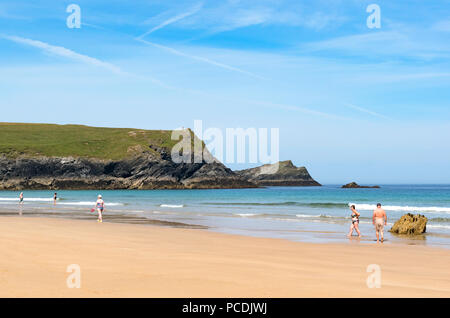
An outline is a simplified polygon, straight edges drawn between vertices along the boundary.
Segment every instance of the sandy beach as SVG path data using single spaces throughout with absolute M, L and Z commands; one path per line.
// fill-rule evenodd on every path
M 216 233 L 206 230 L 173 228 L 143 225 L 103 223 L 99 225 L 95 220 L 89 221 L 25 217 L 0 217 L 0 297 L 7 297 L 450 297 L 450 254 L 448 250 L 422 246 L 361 244 L 321 244 L 301 243 L 278 239 L 256 238 Z M 368 264 L 378 264 L 381 269 L 381 288 L 368 288 L 366 282 L 369 275 L 366 271 Z M 81 288 L 68 288 L 66 281 L 70 274 L 66 271 L 70 264 L 79 264 L 81 272 Z

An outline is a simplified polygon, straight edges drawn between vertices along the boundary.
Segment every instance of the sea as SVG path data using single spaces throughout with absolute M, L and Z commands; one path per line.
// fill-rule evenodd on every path
M 375 244 L 375 233 L 372 223 L 372 213 L 377 203 L 381 203 L 388 215 L 388 222 L 385 232 L 386 244 L 424 245 L 437 247 L 450 248 L 450 185 L 381 185 L 381 189 L 343 189 L 338 185 L 325 185 L 321 187 L 274 187 L 247 189 L 168 190 L 82 190 L 78 191 L 72 190 L 57 191 L 58 199 L 54 204 L 53 197 L 54 191 L 24 191 L 24 204 L 19 206 L 19 191 L 0 191 L 0 216 L 45 217 L 80 219 L 96 222 L 96 213 L 91 212 L 98 194 L 102 195 L 105 202 L 104 222 L 112 222 L 148 225 L 148 230 L 152 231 L 152 226 L 163 226 L 202 229 L 225 233 L 259 237 L 285 239 L 293 241 L 319 243 Z M 405 213 L 425 215 L 428 219 L 426 234 L 412 237 L 392 234 L 387 231 Z M 356 233 L 351 237 L 347 237 L 351 222 L 349 205 L 354 204 L 361 214 L 360 221 L 361 238 L 357 238 Z

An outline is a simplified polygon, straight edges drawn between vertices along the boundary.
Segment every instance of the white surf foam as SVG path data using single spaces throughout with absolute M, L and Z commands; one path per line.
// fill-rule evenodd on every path
M 161 204 L 160 207 L 173 208 L 181 208 L 185 206 L 183 204 L 179 205 L 163 204 Z
M 450 215 L 450 207 L 427 207 L 405 206 L 399 206 L 383 205 L 382 208 L 389 211 L 394 211 L 415 212 L 431 212 L 429 213 L 438 212 L 449 213 Z M 367 204 L 349 203 L 349 205 L 355 205 L 356 209 L 359 210 L 372 210 L 376 209 L 376 205 L 374 204 Z
M 58 205 L 72 205 L 89 206 L 94 205 L 97 203 L 94 201 L 91 202 L 87 201 L 78 201 L 74 202 L 58 202 Z M 111 202 L 105 202 L 105 206 L 121 206 L 125 205 L 123 203 Z
M 72 201 L 74 202 L 67 201 L 63 201 L 62 203 L 58 197 L 57 201 L 58 201 L 57 205 L 77 205 L 86 206 L 95 205 L 96 201 Z M 41 198 L 25 197 L 23 202 L 53 202 L 53 198 Z M 18 202 L 20 198 L 0 198 L 0 202 Z M 123 203 L 113 202 L 105 202 L 105 205 L 110 206 L 121 206 L 125 205 Z
M 427 224 L 426 227 L 429 228 L 437 228 L 450 229 L 450 226 L 448 225 L 433 225 Z
M 296 217 L 301 218 L 332 218 L 332 216 L 328 215 L 321 214 L 317 215 L 312 215 L 300 214 L 296 214 Z
M 320 217 L 320 215 L 310 215 L 300 214 L 296 214 L 296 217 L 301 218 L 313 218 Z
M 257 215 L 258 214 L 248 213 L 235 213 L 234 215 L 240 216 L 243 217 L 249 217 Z
M 53 198 L 29 198 L 25 197 L 24 200 L 24 201 L 33 202 L 53 202 Z M 0 198 L 0 201 L 4 201 L 9 202 L 19 201 L 19 200 L 18 196 L 17 198 Z

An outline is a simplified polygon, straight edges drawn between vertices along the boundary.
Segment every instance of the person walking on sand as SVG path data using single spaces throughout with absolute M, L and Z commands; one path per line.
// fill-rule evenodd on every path
M 22 191 L 19 196 L 19 205 L 23 205 L 24 196 Z
M 104 202 L 102 198 L 102 195 L 99 194 L 96 202 L 95 209 L 97 210 L 98 214 L 98 222 L 102 223 L 102 215 L 104 208 Z
M 379 203 L 378 203 L 376 208 L 373 213 L 373 225 L 375 226 L 377 241 L 377 243 L 379 243 L 381 238 L 381 242 L 383 243 L 384 239 L 384 227 L 387 223 L 387 216 L 385 211 L 381 208 L 381 204 Z
M 360 213 L 356 211 L 356 209 L 355 205 L 351 205 L 350 208 L 352 212 L 351 216 L 351 220 L 352 222 L 350 227 L 350 231 L 347 237 L 351 237 L 353 233 L 353 230 L 356 230 L 360 239 L 361 235 L 359 228 L 359 221 Z

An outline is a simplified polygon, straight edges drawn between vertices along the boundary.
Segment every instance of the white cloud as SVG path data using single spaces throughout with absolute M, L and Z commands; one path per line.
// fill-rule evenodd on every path
M 217 23 L 211 26 L 210 33 L 215 33 L 232 30 L 245 27 L 267 23 L 270 19 L 273 13 L 269 8 L 262 8 L 258 9 L 241 9 L 237 10 L 228 16 L 225 15 L 217 19 Z
M 343 105 L 352 109 L 356 110 L 360 112 L 369 114 L 375 117 L 391 120 L 389 119 L 392 119 L 386 116 L 370 110 L 353 104 L 348 103 L 344 103 Z
M 171 86 L 163 82 L 158 79 L 148 76 L 143 76 L 130 73 L 123 71 L 118 67 L 110 63 L 102 61 L 96 58 L 81 54 L 60 46 L 55 46 L 41 41 L 24 38 L 16 36 L 0 35 L 0 38 L 2 38 L 13 42 L 30 46 L 40 49 L 46 53 L 47 53 L 62 57 L 93 66 L 99 67 L 119 75 L 124 75 L 143 80 L 147 80 L 161 87 L 172 90 L 177 88 Z
M 293 111 L 303 113 L 309 115 L 317 116 L 330 119 L 341 120 L 348 120 L 349 118 L 329 113 L 313 110 L 312 109 L 294 105 L 289 105 L 276 103 L 256 101 L 247 100 L 248 103 L 255 104 L 257 105 L 284 110 Z
M 7 9 L 7 5 L 6 7 L 5 4 L 0 4 L 0 18 L 4 19 L 21 20 L 29 20 L 29 18 L 24 16 L 15 14 L 16 13 L 11 13 L 11 10 Z
M 331 8 L 327 11 L 315 11 L 299 2 L 263 0 L 255 1 L 250 0 L 248 1 L 242 1 L 212 2 L 205 6 L 201 12 L 192 17 L 185 19 L 178 24 L 181 27 L 187 29 L 204 30 L 209 34 L 213 34 L 258 25 L 279 25 L 297 27 L 304 27 L 310 29 L 319 30 L 331 25 L 339 24 L 346 19 L 343 15 L 337 15 Z
M 92 28 L 100 30 L 107 30 L 107 29 L 101 26 L 100 26 L 93 24 L 82 22 L 81 24 L 82 26 L 86 26 Z
M 125 74 L 120 69 L 120 68 L 114 65 L 100 60 L 86 55 L 80 54 L 64 47 L 51 45 L 47 43 L 36 40 L 29 39 L 16 36 L 0 35 L 0 38 L 2 38 L 13 42 L 30 46 L 40 49 L 45 52 L 80 62 L 103 68 L 114 73 L 119 74 Z
M 398 41 L 404 41 L 405 37 L 401 33 L 396 32 L 380 31 L 382 32 L 377 32 L 360 34 L 338 37 L 326 40 L 308 43 L 304 45 L 305 49 L 313 51 L 330 50 L 360 51 L 369 48 L 367 47 L 377 48 L 381 43 L 390 42 L 396 43 Z
M 367 33 L 338 37 L 326 40 L 307 43 L 300 46 L 304 53 L 308 53 L 320 51 L 332 51 L 345 54 L 348 56 L 362 56 L 367 57 L 372 56 L 391 56 L 415 58 L 421 59 L 446 58 L 450 58 L 450 46 L 448 41 L 443 41 L 436 38 L 432 31 L 428 30 L 421 31 L 412 29 L 401 29 L 396 31 L 371 31 Z
M 142 38 L 158 30 L 163 28 L 168 25 L 172 24 L 183 19 L 196 13 L 201 10 L 202 6 L 201 2 L 188 11 L 185 12 L 172 17 L 162 22 L 138 37 L 138 38 Z
M 193 55 L 187 54 L 176 49 L 158 44 L 138 38 L 136 40 L 141 42 L 155 47 L 166 51 L 175 55 L 176 55 L 192 59 L 218 67 L 231 71 L 236 72 L 260 79 L 265 79 L 265 78 L 247 71 L 228 65 L 218 62 L 212 60 L 204 57 Z
M 361 76 L 354 77 L 355 81 L 356 80 L 366 81 L 372 83 L 378 82 L 385 83 L 403 82 L 405 81 L 430 80 L 448 77 L 450 77 L 450 72 L 427 72 L 413 73 L 409 71 L 405 73 L 393 72 L 387 72 L 379 74 L 369 74 Z
M 444 32 L 450 32 L 450 20 L 443 20 L 445 21 L 440 21 L 434 24 L 432 27 L 433 30 Z

